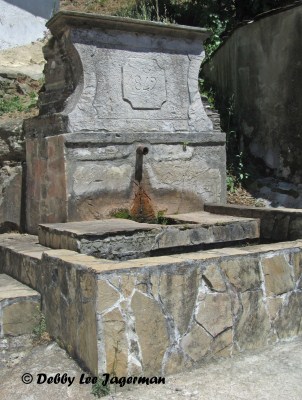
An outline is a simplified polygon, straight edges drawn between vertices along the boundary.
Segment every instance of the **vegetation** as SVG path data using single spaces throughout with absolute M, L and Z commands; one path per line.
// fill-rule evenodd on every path
M 96 383 L 92 385 L 92 389 L 91 394 L 99 398 L 103 397 L 109 394 L 110 392 L 110 386 L 104 384 L 104 381 L 102 377 L 98 377 L 98 379 Z
M 16 112 L 29 112 L 34 108 L 35 108 L 37 104 L 38 96 L 36 92 L 33 91 L 28 94 L 23 96 L 15 95 L 11 97 L 5 98 L 6 97 L 0 98 L 0 117 L 4 114 Z
M 107 14 L 150 20 L 182 24 L 192 26 L 207 27 L 213 34 L 206 44 L 206 50 L 208 57 L 217 47 L 221 42 L 221 38 L 224 32 L 233 28 L 239 23 L 243 21 L 252 19 L 255 15 L 283 6 L 294 3 L 295 0 L 208 0 L 122 0 L 118 1 L 114 0 L 66 0 L 61 2 L 61 8 L 70 9 L 88 12 L 96 12 Z
M 37 307 L 37 313 L 35 316 L 36 321 L 36 325 L 33 330 L 34 339 L 34 343 L 38 344 L 41 343 L 49 342 L 51 339 L 47 331 L 45 315 L 41 312 L 39 307 Z
M 220 113 L 222 130 L 226 133 L 227 172 L 227 179 L 226 183 L 228 192 L 233 193 L 247 182 L 251 174 L 247 167 L 248 163 L 246 154 L 241 150 L 240 141 L 240 137 L 238 129 L 234 120 L 234 96 L 227 98 L 219 98 L 215 93 L 215 89 L 207 84 L 203 79 L 200 79 L 200 90 L 203 96 L 207 98 L 210 105 L 213 109 L 218 109 Z

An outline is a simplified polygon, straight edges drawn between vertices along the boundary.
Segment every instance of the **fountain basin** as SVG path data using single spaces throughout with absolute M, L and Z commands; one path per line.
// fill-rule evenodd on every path
M 259 238 L 259 219 L 217 215 L 201 211 L 192 213 L 165 216 L 166 225 L 141 223 L 124 219 L 108 219 L 92 221 L 71 222 L 52 224 L 41 224 L 38 231 L 39 243 L 45 246 L 57 249 L 67 249 L 94 256 L 99 258 L 121 260 L 192 251 L 201 250 L 212 247 L 223 246 L 255 240 Z

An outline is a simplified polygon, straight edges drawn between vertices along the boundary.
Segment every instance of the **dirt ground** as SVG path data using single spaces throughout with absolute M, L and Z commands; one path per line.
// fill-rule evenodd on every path
M 283 342 L 265 349 L 252 352 L 242 353 L 227 359 L 219 359 L 204 365 L 198 369 L 167 377 L 165 384 L 142 386 L 126 385 L 121 392 L 111 385 L 111 393 L 103 400 L 157 400 L 161 399 L 180 400 L 302 400 L 302 337 L 291 341 Z M 79 384 L 83 373 L 85 380 L 89 375 L 80 369 L 78 365 L 54 342 L 31 347 L 29 336 L 13 341 L 9 346 L 8 342 L 0 341 L 0 400 L 63 400 L 67 399 L 80 400 L 92 400 L 96 398 L 91 393 L 92 388 L 91 384 Z M 68 386 L 68 381 L 64 383 L 42 383 L 45 377 L 54 377 L 59 373 L 61 379 L 65 373 L 68 378 L 74 378 L 73 383 Z M 24 384 L 21 379 L 24 374 L 32 374 L 33 383 Z M 37 374 L 44 374 L 39 378 Z

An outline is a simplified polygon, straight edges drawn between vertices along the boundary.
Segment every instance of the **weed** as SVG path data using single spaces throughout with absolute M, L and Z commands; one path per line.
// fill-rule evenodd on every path
M 10 98 L 0 98 L 0 116 L 4 114 L 15 112 L 20 112 L 25 111 L 23 112 L 28 112 L 37 105 L 38 96 L 36 92 L 32 91 L 28 95 L 24 96 L 14 96 Z
M 168 220 L 169 219 L 165 218 L 165 214 L 167 210 L 160 210 L 159 212 L 158 210 L 156 217 L 156 221 L 155 221 L 157 224 L 166 225 L 168 224 Z
M 105 383 L 102 377 L 98 377 L 98 379 L 96 383 L 92 385 L 92 389 L 91 394 L 99 398 L 103 397 L 109 394 L 110 392 L 110 387 L 109 385 L 105 385 Z
M 127 219 L 132 219 L 132 217 L 129 210 L 126 208 L 118 208 L 111 211 L 110 216 L 114 218 Z
M 46 327 L 46 320 L 45 316 L 40 310 L 39 306 L 37 306 L 37 314 L 33 317 L 36 319 L 37 323 L 33 330 L 34 340 L 34 342 L 38 343 L 42 343 L 47 342 L 51 340 Z
M 236 178 L 227 171 L 227 179 L 226 177 L 227 190 L 228 192 L 233 193 L 236 191 Z
M 9 99 L 3 99 L 5 98 L 0 99 L 0 115 L 2 115 L 6 113 L 17 111 L 23 111 L 23 106 L 22 104 L 19 96 L 15 96 Z

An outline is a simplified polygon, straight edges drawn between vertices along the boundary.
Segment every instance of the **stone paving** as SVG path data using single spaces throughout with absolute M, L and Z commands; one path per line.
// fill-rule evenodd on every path
M 135 387 L 129 386 L 121 392 L 116 392 L 112 388 L 112 393 L 103 400 L 158 400 L 159 398 L 173 400 L 182 400 L 186 399 L 205 400 L 300 400 L 302 396 L 302 338 L 288 342 L 283 342 L 263 350 L 241 354 L 228 359 L 220 359 L 204 365 L 197 370 L 167 377 L 165 385 Z M 91 385 L 79 384 L 82 372 L 73 360 L 68 357 L 65 352 L 53 343 L 38 346 L 21 354 L 11 353 L 11 359 L 6 366 L 0 363 L 0 400 L 55 400 L 59 399 L 90 400 L 96 398 L 91 393 Z M 54 377 L 56 373 L 66 373 L 70 377 L 75 377 L 73 384 L 68 387 L 67 384 L 43 384 L 37 385 L 37 373 L 43 373 Z M 23 384 L 20 379 L 24 373 L 31 373 L 35 379 L 32 384 Z

